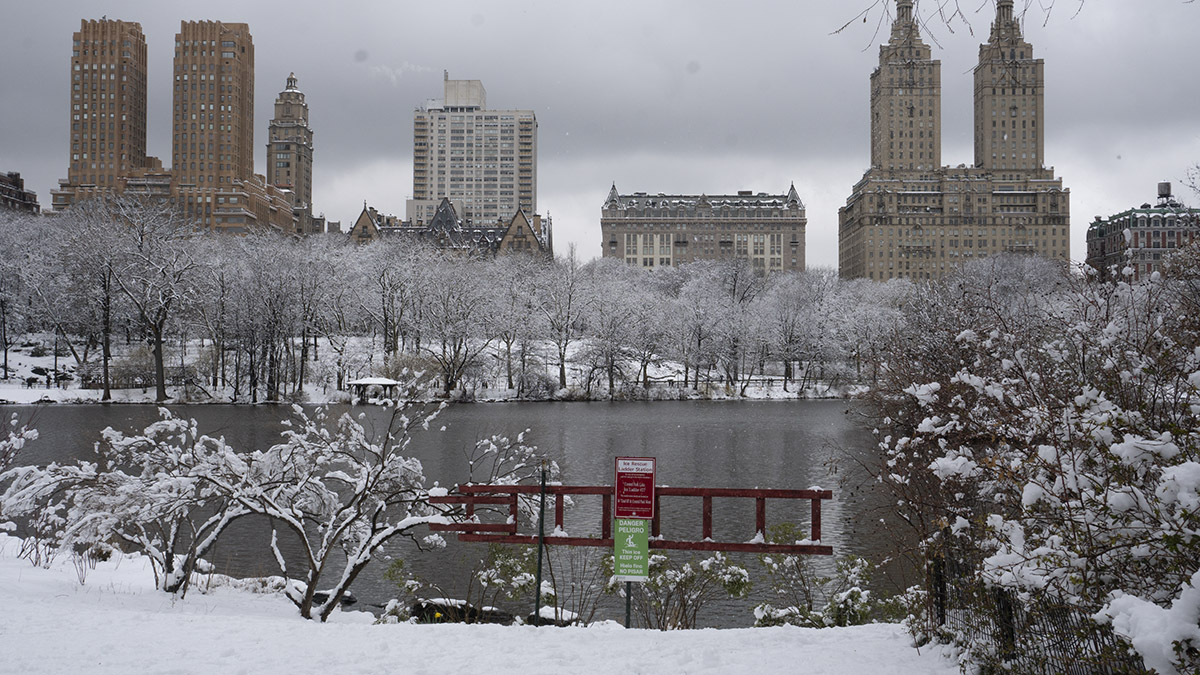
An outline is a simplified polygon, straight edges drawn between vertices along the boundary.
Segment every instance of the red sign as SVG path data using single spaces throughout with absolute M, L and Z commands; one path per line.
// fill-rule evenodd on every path
M 654 519 L 654 495 L 656 462 L 655 458 L 634 457 L 616 457 L 615 462 L 615 500 L 614 517 L 618 519 Z

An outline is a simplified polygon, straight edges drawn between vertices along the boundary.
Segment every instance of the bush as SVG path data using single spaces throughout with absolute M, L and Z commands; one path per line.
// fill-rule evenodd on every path
M 632 600 L 633 610 L 638 616 L 643 626 L 664 630 L 697 628 L 699 611 L 707 604 L 720 597 L 743 598 L 750 591 L 751 583 L 747 570 L 730 562 L 722 553 L 699 561 L 690 561 L 681 565 L 660 554 L 650 555 L 649 580 L 637 585 Z M 610 577 L 608 591 L 624 597 L 625 585 Z
M 817 573 L 811 555 L 786 554 L 781 556 L 761 555 L 760 561 L 770 581 L 771 590 L 782 602 L 782 606 L 776 607 L 767 602 L 759 605 L 754 609 L 756 626 L 792 625 L 817 628 L 866 624 L 877 610 L 877 604 L 871 592 L 865 588 L 869 581 L 872 567 L 868 561 L 853 555 L 837 559 L 835 573 L 831 576 L 823 576 Z M 770 527 L 769 540 L 773 543 L 790 543 L 804 538 L 799 528 L 788 523 Z

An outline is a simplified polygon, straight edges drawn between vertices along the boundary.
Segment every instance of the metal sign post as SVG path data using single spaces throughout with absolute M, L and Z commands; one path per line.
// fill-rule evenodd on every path
M 631 594 L 633 581 L 644 582 L 649 578 L 649 524 L 654 517 L 656 504 L 655 495 L 656 459 L 644 457 L 617 457 L 615 461 L 614 500 L 614 512 L 615 526 L 613 534 L 614 554 L 614 578 L 626 581 L 626 629 L 631 625 Z

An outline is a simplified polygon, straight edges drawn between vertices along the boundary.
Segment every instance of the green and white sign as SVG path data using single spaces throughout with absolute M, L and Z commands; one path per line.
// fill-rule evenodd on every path
M 648 546 L 650 521 L 643 519 L 619 519 L 615 519 L 614 538 L 614 575 L 617 580 L 643 582 L 648 580 L 649 566 L 649 557 Z

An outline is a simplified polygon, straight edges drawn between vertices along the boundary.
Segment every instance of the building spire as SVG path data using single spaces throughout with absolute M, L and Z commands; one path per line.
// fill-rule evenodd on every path
M 911 24 L 913 20 L 913 0 L 896 0 L 896 24 Z M 1011 6 L 1011 1 L 1009 3 Z
M 1011 23 L 1013 20 L 1013 0 L 997 0 L 997 21 L 1001 23 Z
M 298 87 L 297 83 L 297 79 L 293 71 L 289 75 L 286 82 L 286 90 L 296 90 Z
M 619 206 L 620 202 L 620 198 L 614 181 L 605 202 L 604 208 Z

